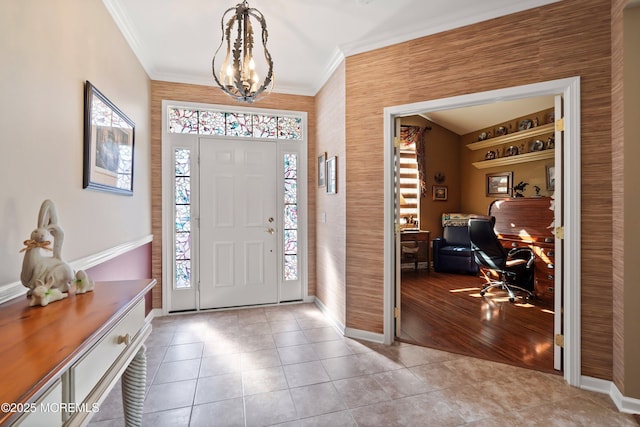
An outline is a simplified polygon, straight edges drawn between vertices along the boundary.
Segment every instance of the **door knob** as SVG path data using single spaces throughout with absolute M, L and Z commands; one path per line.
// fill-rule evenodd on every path
M 275 230 L 274 228 L 268 228 L 267 231 L 270 234 L 274 234 Z
M 273 216 L 272 218 L 271 216 L 268 220 L 269 223 L 272 223 L 274 220 Z

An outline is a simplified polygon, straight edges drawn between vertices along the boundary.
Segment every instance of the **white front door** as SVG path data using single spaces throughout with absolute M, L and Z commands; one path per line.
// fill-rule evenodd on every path
M 277 245 L 277 148 L 274 142 L 221 139 L 199 138 L 200 164 L 200 256 L 199 260 L 200 280 L 200 309 L 274 303 L 278 303 L 278 290 L 277 269 L 278 262 Z

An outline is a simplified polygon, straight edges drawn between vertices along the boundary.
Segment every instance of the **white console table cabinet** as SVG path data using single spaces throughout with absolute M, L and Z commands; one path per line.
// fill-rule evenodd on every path
M 94 292 L 78 295 L 70 294 L 68 298 L 43 306 L 30 307 L 28 298 L 17 298 L 0 305 L 0 402 L 2 406 L 0 414 L 0 426 L 80 426 L 87 423 L 121 375 L 129 390 L 123 392 L 126 423 L 131 426 L 140 425 L 141 412 L 144 396 L 146 361 L 144 342 L 152 330 L 145 316 L 145 296 L 157 282 L 153 279 L 102 282 L 96 282 Z

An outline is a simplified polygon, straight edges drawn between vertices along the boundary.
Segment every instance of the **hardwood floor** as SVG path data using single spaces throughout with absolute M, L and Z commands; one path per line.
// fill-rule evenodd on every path
M 403 271 L 401 289 L 401 332 L 400 340 L 428 347 L 552 373 L 562 373 L 553 369 L 553 307 L 538 300 L 527 301 L 517 298 L 515 303 L 509 303 L 505 292 L 493 289 L 482 298 L 479 293 L 483 278 L 468 275 L 443 273 L 421 270 L 417 271 Z

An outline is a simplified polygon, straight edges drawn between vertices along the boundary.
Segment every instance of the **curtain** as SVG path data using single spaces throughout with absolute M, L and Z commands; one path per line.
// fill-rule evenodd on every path
M 426 197 L 427 193 L 427 189 L 424 166 L 424 138 L 423 138 L 426 127 L 410 126 L 401 125 L 401 150 L 410 150 L 415 151 L 418 169 L 418 177 L 420 185 L 420 190 L 421 196 Z

